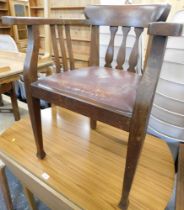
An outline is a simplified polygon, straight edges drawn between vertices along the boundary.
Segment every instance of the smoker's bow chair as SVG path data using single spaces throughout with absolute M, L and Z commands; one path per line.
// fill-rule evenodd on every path
M 91 128 L 95 129 L 97 120 L 124 130 L 129 131 L 129 136 L 127 154 L 122 195 L 120 203 L 121 209 L 127 209 L 129 194 L 146 133 L 148 122 L 156 87 L 160 72 L 167 40 L 167 36 L 176 36 L 180 35 L 182 26 L 178 24 L 155 23 L 149 24 L 150 22 L 165 21 L 170 10 L 170 6 L 166 4 L 156 5 L 134 5 L 112 6 L 88 6 L 85 10 L 85 14 L 88 20 L 75 21 L 77 20 L 68 20 L 33 18 L 4 18 L 4 23 L 15 24 L 28 24 L 28 29 L 29 41 L 24 70 L 24 76 L 29 107 L 29 111 L 37 149 L 37 156 L 44 159 L 45 155 L 43 146 L 39 100 L 43 99 L 89 117 L 91 118 Z M 74 70 L 74 60 L 72 52 L 71 40 L 69 26 L 71 24 L 78 25 L 91 24 L 91 30 L 90 67 L 81 69 Z M 46 24 L 50 25 L 51 33 L 51 38 L 57 74 L 48 77 L 41 80 L 37 80 L 37 65 L 39 45 L 39 40 L 38 25 Z M 148 34 L 152 36 L 149 42 L 143 75 L 136 74 L 136 66 L 138 58 L 138 53 L 139 39 L 145 27 L 148 28 Z M 99 67 L 99 36 L 98 31 L 100 25 L 110 26 L 110 39 L 105 58 L 105 67 Z M 127 36 L 131 28 L 134 28 L 135 34 L 135 42 L 129 58 L 129 66 L 126 72 L 123 66 L 126 56 L 125 52 Z M 114 39 L 119 26 L 121 26 L 123 38 L 117 57 L 117 66 L 113 69 L 111 65 L 113 59 L 114 49 Z M 70 71 L 68 67 L 67 56 L 65 49 L 63 33 L 63 29 L 65 29 L 66 39 L 70 61 Z M 63 68 L 61 72 L 61 65 L 59 51 L 62 55 L 62 62 Z

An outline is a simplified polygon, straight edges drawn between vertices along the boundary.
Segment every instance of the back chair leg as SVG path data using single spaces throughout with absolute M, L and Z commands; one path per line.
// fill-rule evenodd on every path
M 2 97 L 2 94 L 0 94 L 0 106 L 3 106 L 4 105 Z
M 12 89 L 11 87 L 10 94 L 11 100 L 13 111 L 14 117 L 16 121 L 20 120 L 20 115 L 18 106 L 17 99 L 15 91 L 14 83 L 13 82 L 11 83 Z
M 97 121 L 91 118 L 90 119 L 90 125 L 91 129 L 95 130 L 96 129 Z
M 130 133 L 128 142 L 127 153 L 125 169 L 124 176 L 123 184 L 122 195 L 119 206 L 120 206 L 121 209 L 126 210 L 127 210 L 129 202 L 128 197 L 129 199 L 129 195 L 132 185 L 136 170 L 141 152 L 145 137 L 146 133 L 142 133 L 144 134 L 140 136 L 142 137 L 137 136 L 133 130 Z
M 28 107 L 29 105 L 29 110 L 31 122 L 33 130 L 35 141 L 37 149 L 37 154 L 36 154 L 38 158 L 43 159 L 45 157 L 46 153 L 44 152 L 43 145 L 42 131 L 41 122 L 40 102 L 40 100 L 36 98 L 30 97 L 27 99 L 29 100 Z

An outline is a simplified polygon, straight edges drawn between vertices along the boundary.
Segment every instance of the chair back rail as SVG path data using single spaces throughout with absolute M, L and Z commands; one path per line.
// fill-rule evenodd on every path
M 91 23 L 91 37 L 90 52 L 89 65 L 99 65 L 99 26 L 102 25 L 110 26 L 110 38 L 105 57 L 105 67 L 112 67 L 112 63 L 114 56 L 114 47 L 115 37 L 118 30 L 118 26 L 120 26 L 123 34 L 122 41 L 116 58 L 117 64 L 115 68 L 120 69 L 124 69 L 123 65 L 124 65 L 126 58 L 126 53 L 127 37 L 133 27 L 135 34 L 135 41 L 131 52 L 128 61 L 128 71 L 132 72 L 136 72 L 136 67 L 138 62 L 139 54 L 139 41 L 144 29 L 148 27 L 149 23 L 155 21 L 165 20 L 170 10 L 170 5 L 166 4 L 151 4 L 147 5 L 134 5 L 112 6 L 88 6 L 85 10 L 86 20 L 81 20 L 53 19 L 37 18 L 13 17 L 3 17 L 4 23 L 9 24 L 27 24 L 29 29 L 29 42 L 33 44 L 32 42 L 38 43 L 39 36 L 38 33 L 33 33 L 37 25 L 41 25 L 46 24 L 50 25 L 52 47 L 53 47 L 54 60 L 56 68 L 56 72 L 60 72 L 62 67 L 64 71 L 75 68 L 71 37 L 70 30 L 70 26 L 75 25 L 85 25 L 89 26 Z M 36 72 L 30 68 L 31 74 L 32 82 L 37 79 Z M 32 51 L 32 55 L 33 57 L 38 51 L 29 50 L 29 59 Z M 149 47 L 147 53 L 149 55 Z M 28 63 L 27 63 L 25 67 L 28 67 Z M 159 26 L 159 31 L 161 28 Z M 157 28 L 157 25 L 154 26 Z M 114 17 L 117 16 L 118 18 Z
M 56 72 L 59 73 L 61 68 L 60 60 L 59 55 L 59 51 L 57 41 L 56 29 L 57 25 L 50 25 L 51 34 L 52 46 L 53 46 L 54 60 L 56 68 Z
M 70 29 L 70 25 L 85 25 L 89 26 L 91 23 L 91 35 L 90 56 L 89 65 L 99 65 L 99 26 L 102 25 L 110 26 L 110 38 L 105 57 L 105 67 L 112 67 L 112 63 L 114 55 L 114 46 L 115 36 L 118 30 L 118 26 L 121 26 L 122 33 L 123 35 L 121 44 L 116 59 L 117 62 L 116 69 L 124 69 L 123 64 L 125 63 L 126 53 L 127 37 L 133 27 L 135 34 L 135 40 L 128 62 L 129 65 L 127 70 L 135 73 L 139 55 L 139 40 L 145 28 L 147 28 L 150 22 L 165 20 L 170 10 L 170 5 L 166 4 L 151 4 L 147 5 L 140 5 L 106 6 L 88 6 L 85 10 L 86 20 L 49 19 L 42 18 L 8 17 L 3 17 L 3 22 L 7 24 L 27 24 L 29 29 L 28 32 L 30 46 L 35 45 L 39 45 L 38 42 L 39 37 L 38 33 L 33 33 L 37 26 L 45 24 L 50 25 L 51 36 L 51 40 L 53 48 L 54 60 L 56 68 L 56 72 L 60 72 L 62 67 L 64 71 L 75 68 Z M 158 26 L 156 22 L 149 29 L 149 33 L 155 35 L 163 34 L 163 27 Z M 35 57 L 38 52 L 38 47 L 35 46 L 30 48 L 28 54 L 30 60 L 25 65 L 25 69 L 28 68 L 28 63 L 32 61 L 31 57 Z M 31 70 L 35 68 L 29 68 L 32 72 L 31 74 L 32 82 L 36 80 L 36 71 Z M 146 54 L 150 54 L 149 50 L 151 46 L 149 46 Z M 173 28 L 174 32 L 176 28 L 169 26 L 169 28 Z M 37 62 L 36 58 L 33 62 Z M 172 31 L 169 32 L 172 36 Z M 61 64 L 61 57 L 62 59 L 62 66 Z
M 73 54 L 72 43 L 70 29 L 70 25 L 66 24 L 65 25 L 59 24 L 51 24 L 50 26 L 51 36 L 52 48 L 53 50 L 54 60 L 56 68 L 56 72 L 59 73 L 63 67 L 63 71 L 71 70 L 75 69 L 74 55 Z M 66 38 L 66 43 L 65 41 Z M 69 65 L 68 63 L 69 60 Z M 62 62 L 62 66 L 61 64 Z M 70 69 L 69 67 L 70 65 Z
M 100 5 L 91 5 L 86 7 L 84 11 L 86 17 L 91 25 L 95 25 L 102 26 L 102 25 L 109 26 L 123 26 L 134 27 L 143 28 L 147 27 L 149 23 L 158 21 L 162 21 L 166 19 L 171 7 L 169 4 L 143 4 L 141 5 L 108 5 L 110 6 L 104 5 L 106 6 Z
M 75 69 L 74 61 L 74 57 L 72 47 L 72 43 L 70 31 L 70 26 L 68 25 L 55 24 L 51 24 L 50 26 L 51 36 L 51 40 L 53 48 L 54 60 L 56 68 L 56 72 L 58 73 L 60 72 L 62 67 L 63 67 L 64 72 L 65 71 L 69 70 L 68 63 L 68 61 L 69 59 L 70 69 L 71 70 Z M 66 45 L 64 37 L 65 38 L 66 36 Z M 61 64 L 61 59 L 62 61 L 62 66 Z M 64 34 L 65 31 L 65 35 Z M 67 55 L 68 53 L 68 57 Z
M 123 69 L 122 65 L 123 65 L 125 61 L 126 51 L 126 45 L 128 34 L 130 30 L 130 27 L 124 27 L 126 26 L 122 27 L 123 37 L 122 41 L 117 57 L 117 64 L 116 68 L 119 69 Z
M 62 71 L 60 70 L 66 71 L 70 69 L 71 70 L 75 69 L 74 55 L 73 52 L 71 35 L 70 30 L 70 25 L 66 24 L 65 25 L 59 24 L 51 24 L 50 27 L 51 37 L 52 47 L 55 65 L 56 67 L 56 72 L 58 73 Z M 65 40 L 66 38 L 66 42 Z
M 151 4 L 149 5 L 127 5 L 119 6 L 121 5 L 115 6 L 94 6 L 94 5 L 86 7 L 84 12 L 88 20 L 92 25 L 101 26 L 101 25 L 106 26 L 110 26 L 110 40 L 107 49 L 105 57 L 105 67 L 112 68 L 112 63 L 114 56 L 114 43 L 116 34 L 119 26 L 122 26 L 122 35 L 123 33 L 122 43 L 119 49 L 117 57 L 117 62 L 116 69 L 123 69 L 123 64 L 125 63 L 127 38 L 131 28 L 134 28 L 135 36 L 135 41 L 131 52 L 129 58 L 128 62 L 129 66 L 127 70 L 131 72 L 136 72 L 136 67 L 138 63 L 139 53 L 139 42 L 141 35 L 145 28 L 147 28 L 150 22 L 163 21 L 166 19 L 168 14 L 170 10 L 170 5 L 166 4 Z M 92 53 L 93 49 L 95 51 L 98 49 L 92 45 L 91 52 L 93 55 L 97 53 Z
M 64 71 L 71 69 L 75 69 L 74 57 L 73 53 L 71 37 L 70 30 L 70 25 L 92 25 L 91 29 L 91 41 L 90 48 L 89 65 L 99 66 L 99 26 L 101 25 L 110 26 L 110 40 L 106 51 L 105 58 L 105 67 L 112 67 L 112 62 L 114 58 L 114 43 L 116 34 L 118 30 L 118 26 L 122 26 L 122 43 L 119 49 L 116 60 L 117 62 L 116 69 L 124 69 L 125 60 L 127 56 L 126 53 L 127 38 L 131 28 L 134 28 L 135 36 L 135 41 L 131 52 L 128 61 L 128 71 L 136 73 L 136 69 L 140 55 L 139 54 L 140 48 L 139 41 L 142 33 L 145 27 L 147 28 L 149 23 L 162 20 L 163 22 L 166 18 L 170 10 L 170 4 L 149 4 L 147 5 L 140 5 L 106 6 L 89 6 L 85 8 L 85 16 L 88 18 L 85 20 L 74 20 L 54 19 L 32 18 L 26 18 L 24 17 L 11 19 L 7 17 L 5 21 L 10 24 L 19 24 L 36 25 L 49 24 L 51 32 L 51 39 L 54 57 L 56 72 L 60 72 L 62 67 Z M 66 37 L 66 42 L 64 41 L 64 37 Z
M 58 33 L 59 45 L 61 52 L 63 60 L 63 67 L 64 71 L 67 71 L 68 70 L 68 66 L 67 57 L 65 44 L 63 31 L 63 27 L 62 25 L 58 25 Z M 69 57 L 71 57 L 70 55 Z
M 49 25 L 51 34 L 52 51 L 54 59 L 55 66 L 56 68 L 56 72 L 59 73 L 63 67 L 64 72 L 65 71 L 75 69 L 74 54 L 73 55 L 72 42 L 70 28 L 72 26 L 87 26 L 91 27 L 87 20 L 83 19 L 52 19 L 41 18 L 37 17 L 38 18 L 32 17 L 33 18 L 27 17 L 12 17 L 14 18 L 7 16 L 3 17 L 3 18 L 6 23 L 7 20 L 7 24 L 14 25 L 22 25 L 26 24 L 29 28 L 28 32 L 33 33 L 33 28 L 37 25 Z M 38 34 L 34 34 L 34 39 L 39 39 L 39 32 L 38 30 Z M 28 43 L 31 39 L 33 42 L 32 38 L 28 39 Z M 30 33 L 30 37 L 32 36 Z M 34 55 L 36 52 L 35 50 Z

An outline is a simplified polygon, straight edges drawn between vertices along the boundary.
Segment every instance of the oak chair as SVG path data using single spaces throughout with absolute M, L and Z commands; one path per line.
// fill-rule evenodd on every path
M 122 194 L 121 200 L 119 206 L 123 209 L 128 209 L 128 198 L 146 133 L 150 113 L 163 59 L 166 44 L 168 36 L 180 36 L 182 28 L 181 24 L 152 23 L 150 22 L 165 21 L 170 10 L 170 5 L 166 4 L 155 4 L 151 5 L 134 5 L 112 6 L 88 6 L 85 10 L 86 20 L 69 20 L 53 19 L 31 18 L 18 18 L 4 17 L 3 20 L 6 24 L 28 24 L 28 36 L 29 40 L 24 69 L 24 76 L 30 116 L 36 144 L 37 148 L 37 156 L 41 159 L 45 157 L 45 153 L 43 144 L 39 100 L 43 99 L 55 104 L 79 113 L 91 118 L 90 122 L 92 130 L 96 128 L 96 121 L 100 121 L 124 130 L 129 131 L 129 137 L 126 162 Z M 50 25 L 54 58 L 57 73 L 42 80 L 37 80 L 37 65 L 39 46 L 39 35 L 38 26 L 45 24 Z M 70 25 L 87 25 L 91 24 L 91 41 L 89 67 L 81 69 L 74 70 L 74 57 L 72 51 L 72 45 L 70 33 Z M 141 75 L 136 73 L 136 66 L 138 59 L 138 53 L 139 39 L 145 27 L 148 28 L 148 34 L 151 37 L 147 49 L 145 66 Z M 105 67 L 99 67 L 99 26 L 110 26 L 110 39 L 105 58 Z M 129 66 L 126 72 L 123 65 L 127 59 L 126 52 L 126 42 L 128 34 L 131 28 L 134 28 L 135 36 L 135 42 L 128 61 Z M 123 34 L 123 39 L 117 57 L 117 66 L 112 69 L 112 63 L 114 52 L 114 40 L 119 25 Z M 64 43 L 64 37 L 66 37 L 66 46 Z M 63 35 L 64 29 L 67 36 Z M 60 55 L 62 55 L 62 65 L 61 59 Z M 67 58 L 69 56 L 69 64 Z

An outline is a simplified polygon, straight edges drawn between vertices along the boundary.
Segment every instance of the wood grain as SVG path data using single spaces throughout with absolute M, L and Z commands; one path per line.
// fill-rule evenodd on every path
M 110 41 L 106 52 L 105 59 L 105 63 L 106 61 L 105 66 L 105 67 L 109 67 L 112 68 L 111 64 L 113 60 L 114 52 L 114 42 L 115 36 L 118 30 L 118 27 L 115 27 L 111 26 L 110 29 L 110 37 L 111 35 Z
M 117 64 L 116 68 L 119 69 L 123 69 L 122 65 L 123 65 L 125 61 L 126 51 L 126 45 L 128 34 L 130 30 L 130 27 L 122 27 L 123 37 L 122 42 L 120 48 L 118 52 L 117 60 Z
M 184 208 L 184 202 L 183 198 L 184 194 L 184 144 L 182 143 L 180 143 L 179 148 L 178 166 L 177 182 L 176 193 L 176 210 L 183 210 Z
M 9 66 L 0 66 L 0 73 L 6 72 L 11 70 Z
M 58 26 L 58 33 L 59 41 L 60 49 L 62 57 L 63 70 L 65 71 L 68 70 L 68 65 L 67 60 L 66 49 L 64 39 L 63 32 L 63 28 L 62 24 L 60 27 L 58 24 L 57 28 Z
M 0 137 L 0 146 L 1 154 L 7 154 L 16 164 L 12 169 L 17 168 L 16 172 L 17 176 L 23 177 L 21 166 L 24 168 L 24 184 L 31 190 L 35 189 L 34 193 L 47 203 L 52 209 L 60 209 L 55 204 L 59 205 L 58 200 L 66 205 L 70 207 L 61 209 L 71 209 L 71 206 L 80 209 L 99 210 L 110 210 L 119 209 L 118 205 L 121 195 L 121 189 L 123 178 L 127 144 L 128 133 L 99 122 L 96 131 L 90 130 L 89 119 L 81 115 L 56 107 L 52 109 L 42 110 L 43 133 L 45 141 L 45 147 L 47 151 L 47 156 L 44 160 L 40 160 L 35 157 L 35 145 L 30 123 L 27 117 L 16 123 Z M 145 142 L 130 196 L 130 201 L 129 210 L 163 210 L 166 206 L 172 191 L 174 175 L 174 166 L 171 155 L 168 148 L 164 142 L 159 140 L 155 137 L 147 136 Z M 50 177 L 48 180 L 44 180 L 42 175 L 45 171 Z M 29 175 L 29 183 L 27 181 Z
M 59 52 L 56 33 L 56 27 L 58 26 L 54 25 L 51 25 L 50 27 L 52 36 L 51 37 L 53 49 L 54 55 L 54 59 L 56 68 L 56 72 L 59 73 L 61 71 L 61 67 L 59 55 Z
M 75 69 L 74 60 L 73 52 L 71 40 L 70 28 L 69 25 L 65 25 L 66 40 L 67 46 L 69 57 L 70 68 L 71 70 Z

